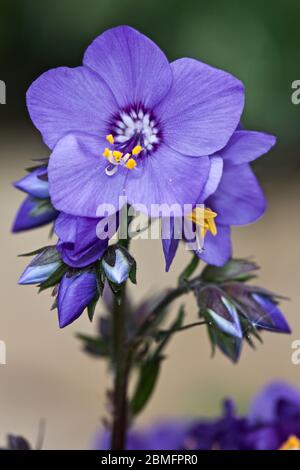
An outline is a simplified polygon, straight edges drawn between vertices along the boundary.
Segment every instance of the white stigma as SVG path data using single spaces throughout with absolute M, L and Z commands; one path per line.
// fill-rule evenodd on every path
M 153 145 L 159 143 L 158 130 L 156 124 L 154 120 L 150 120 L 150 115 L 140 110 L 138 112 L 132 111 L 128 114 L 124 112 L 120 114 L 120 119 L 116 122 L 115 133 L 116 133 L 115 138 L 116 143 L 124 144 L 132 138 L 139 135 L 139 142 L 141 146 L 145 149 L 149 151 L 153 149 Z

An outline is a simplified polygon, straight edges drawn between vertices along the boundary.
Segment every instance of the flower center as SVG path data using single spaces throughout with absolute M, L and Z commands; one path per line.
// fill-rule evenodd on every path
M 155 118 L 148 112 L 141 108 L 137 110 L 123 111 L 113 119 L 111 125 L 112 133 L 105 137 L 111 147 L 104 148 L 103 156 L 109 161 L 106 168 L 106 174 L 110 176 L 116 173 L 120 165 L 130 170 L 135 169 L 141 156 L 150 155 L 151 153 L 160 142 L 161 138 L 159 128 L 156 123 Z
M 211 232 L 213 236 L 217 236 L 217 229 L 216 224 L 214 219 L 217 217 L 217 213 L 208 208 L 201 207 L 197 207 L 192 211 L 193 212 L 186 217 L 200 227 L 200 233 L 201 239 L 205 239 L 204 238 L 207 232 Z

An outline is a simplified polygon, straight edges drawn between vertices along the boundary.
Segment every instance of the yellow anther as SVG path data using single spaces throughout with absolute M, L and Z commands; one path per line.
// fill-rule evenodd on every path
M 134 155 L 138 155 L 142 152 L 143 148 L 139 145 L 135 146 L 132 150 L 132 154 Z
M 200 232 L 202 239 L 206 235 L 207 231 L 211 232 L 213 236 L 217 236 L 217 229 L 216 224 L 214 219 L 217 217 L 217 213 L 208 208 L 196 207 L 192 212 L 187 218 L 200 227 Z
M 287 441 L 285 441 L 279 449 L 280 450 L 300 450 L 300 440 L 295 436 L 293 435 L 289 437 Z
M 120 162 L 121 159 L 123 155 L 123 153 L 119 151 L 114 151 L 112 152 L 114 159 L 115 157 L 116 162 Z
M 106 139 L 111 145 L 114 144 L 114 138 L 112 134 L 110 134 L 106 136 Z
M 129 170 L 133 170 L 137 165 L 136 161 L 134 159 L 130 158 L 125 165 Z
M 107 148 L 106 147 L 103 153 L 103 157 L 109 157 L 111 153 L 111 151 Z

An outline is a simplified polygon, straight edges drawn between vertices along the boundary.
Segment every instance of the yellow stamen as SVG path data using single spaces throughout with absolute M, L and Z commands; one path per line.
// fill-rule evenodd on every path
M 135 160 L 131 158 L 130 158 L 125 165 L 129 170 L 133 170 L 135 168 L 137 164 Z
M 293 435 L 289 437 L 287 441 L 283 443 L 279 450 L 300 450 L 300 440 L 295 436 Z
M 193 212 L 186 217 L 200 227 L 200 233 L 202 238 L 204 238 L 207 232 L 207 231 L 211 232 L 213 236 L 217 236 L 217 229 L 216 224 L 214 219 L 217 217 L 217 213 L 208 208 L 197 207 L 192 211 Z
M 114 144 L 114 138 L 112 134 L 110 134 L 106 136 L 106 140 L 112 145 Z
M 103 153 L 103 157 L 109 157 L 111 152 L 108 148 L 105 148 L 104 152 Z
M 138 155 L 142 152 L 143 148 L 139 145 L 135 146 L 132 150 L 132 154 L 134 155 Z
M 121 159 L 123 155 L 123 153 L 119 151 L 113 151 L 112 153 L 116 161 L 116 162 L 120 162 Z

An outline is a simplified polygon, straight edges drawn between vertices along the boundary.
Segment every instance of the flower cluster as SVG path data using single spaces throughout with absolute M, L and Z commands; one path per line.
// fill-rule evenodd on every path
M 264 388 L 253 400 L 247 415 L 241 417 L 236 415 L 232 401 L 225 401 L 223 416 L 215 419 L 205 419 L 167 420 L 143 429 L 136 429 L 128 433 L 127 444 L 127 450 L 272 450 L 300 450 L 300 391 L 286 384 L 279 382 L 274 382 Z M 109 449 L 108 432 L 103 432 L 96 438 L 95 449 Z
M 180 240 L 184 240 L 199 258 L 210 264 L 221 266 L 231 258 L 230 226 L 252 223 L 265 211 L 265 199 L 249 163 L 268 151 L 276 143 L 273 136 L 258 132 L 242 130 L 240 124 L 244 103 L 244 88 L 240 81 L 228 73 L 192 59 L 185 58 L 169 63 L 163 52 L 149 39 L 131 27 L 121 26 L 106 31 L 89 46 L 84 55 L 83 65 L 73 68 L 62 67 L 46 72 L 33 83 L 27 92 L 27 105 L 31 118 L 51 152 L 50 157 L 37 163 L 15 186 L 28 195 L 16 216 L 13 228 L 16 232 L 40 226 L 55 220 L 54 231 L 58 239 L 55 248 L 49 247 L 31 262 L 20 279 L 21 284 L 38 283 L 45 287 L 56 286 L 60 327 L 65 326 L 76 319 L 86 307 L 90 306 L 99 298 L 106 277 L 111 284 L 117 285 L 127 280 L 133 263 L 125 249 L 115 249 L 115 264 L 105 262 L 110 240 L 119 228 L 119 211 L 125 203 L 138 210 L 144 210 L 151 218 L 153 206 L 159 205 L 162 222 L 162 242 L 168 270 L 174 257 Z M 189 222 L 188 230 L 178 234 L 175 216 L 170 218 L 170 211 L 174 205 L 180 208 L 183 219 Z M 192 209 L 187 214 L 186 204 Z

